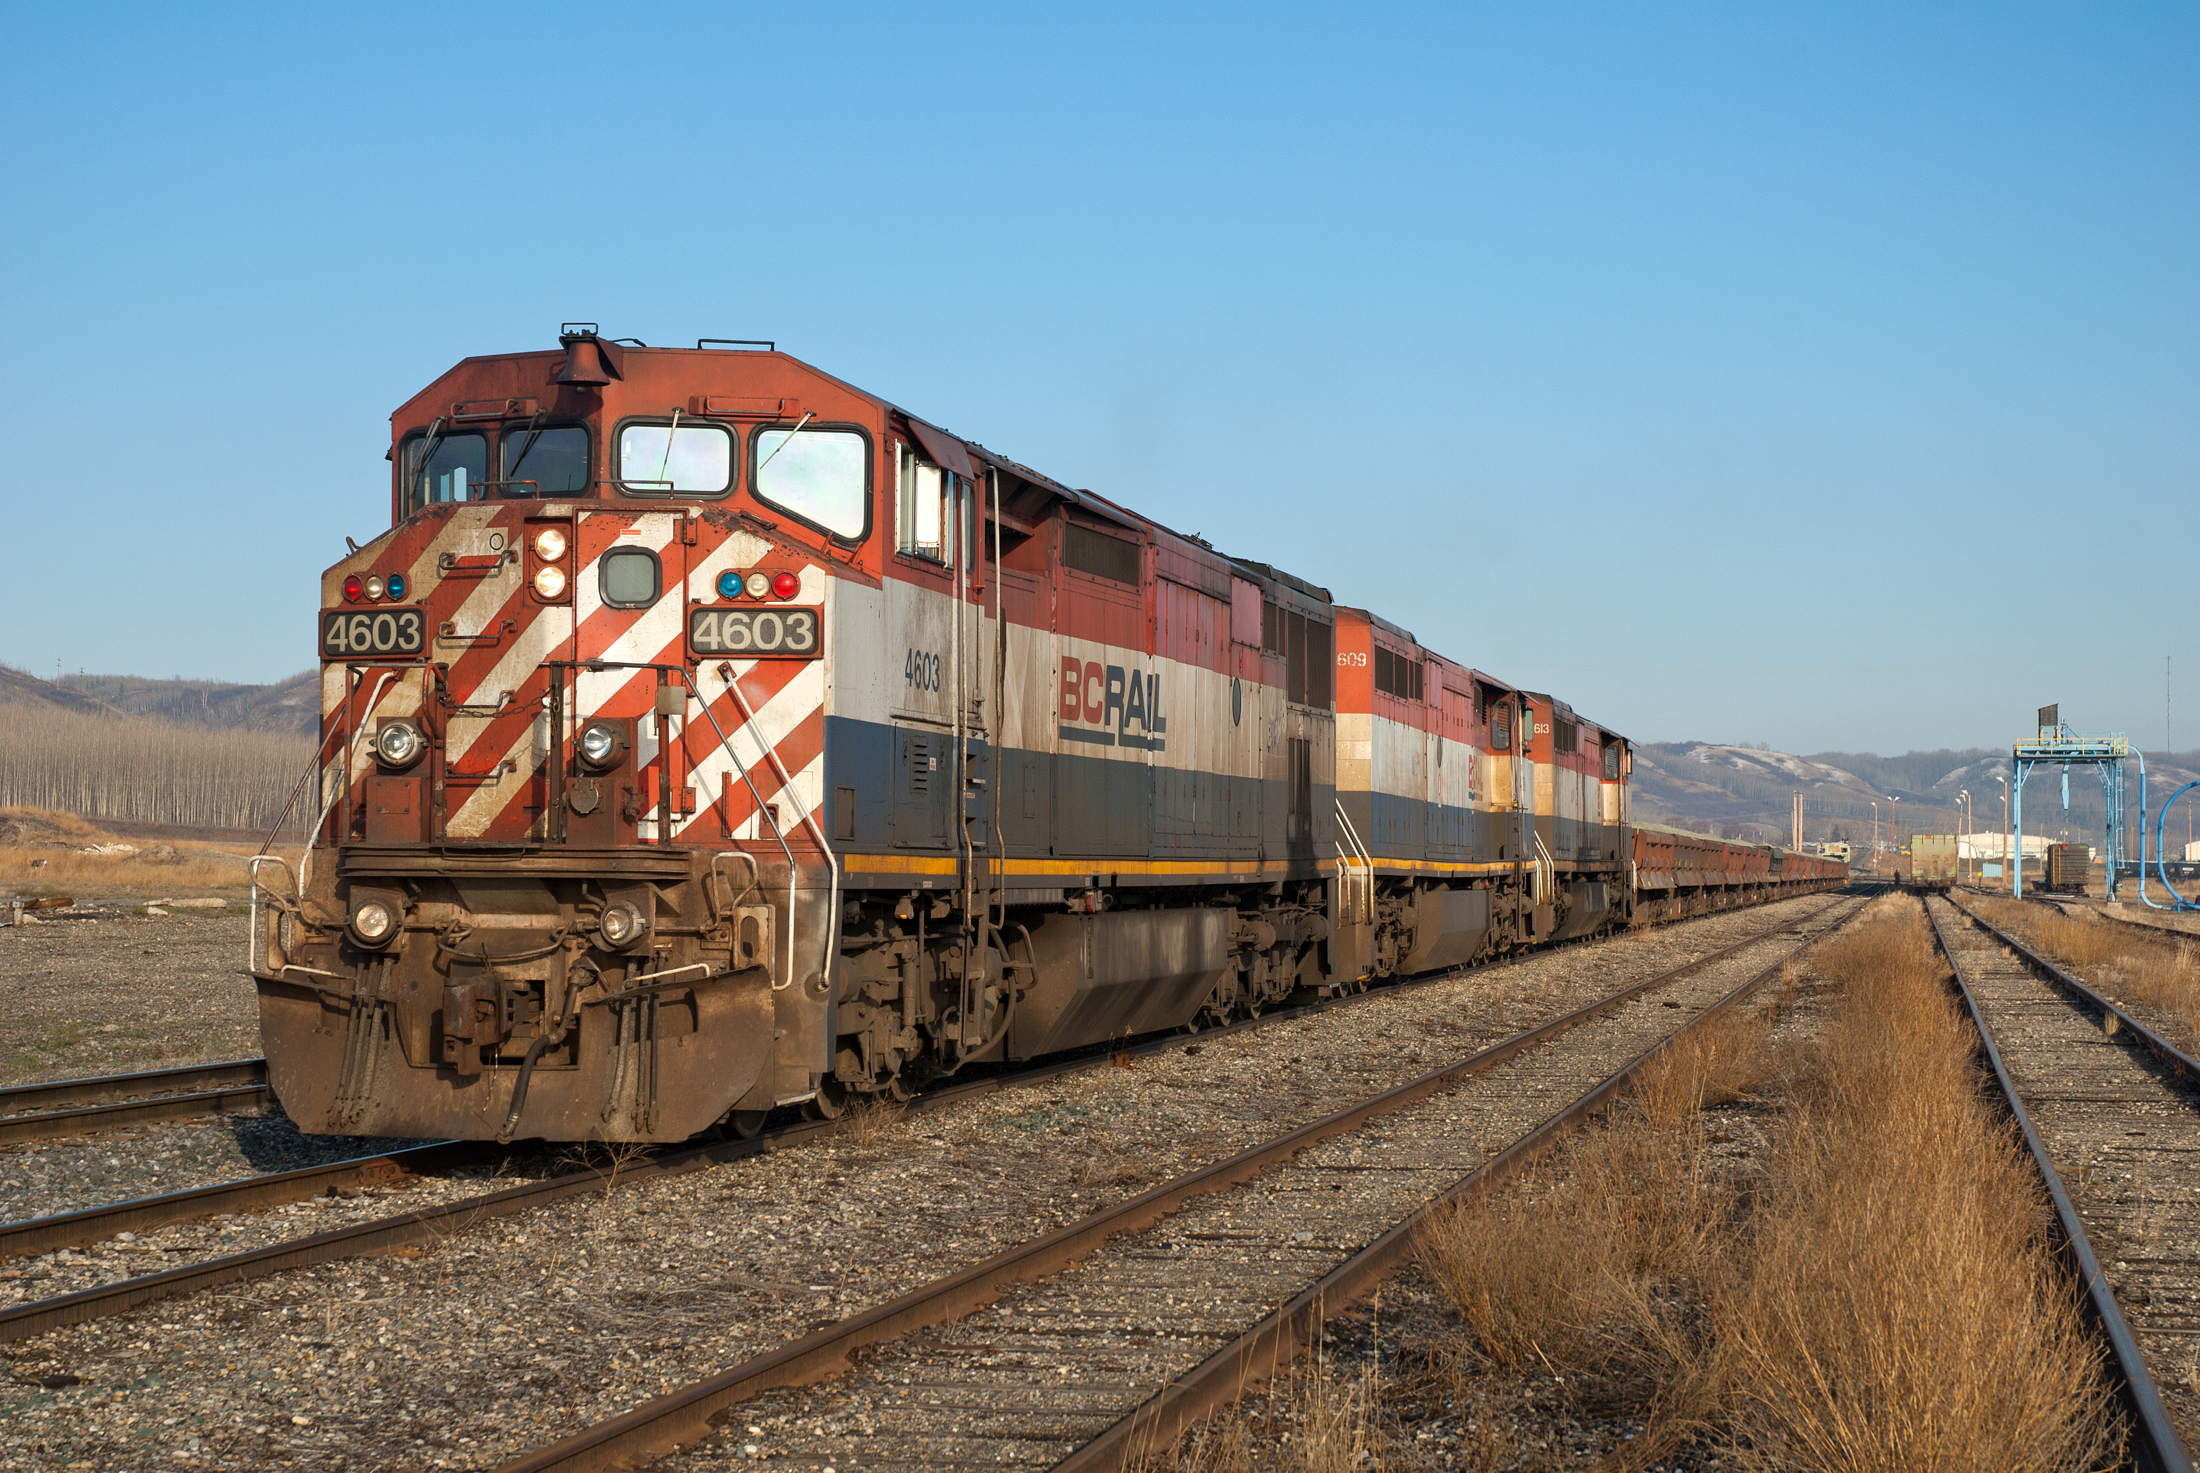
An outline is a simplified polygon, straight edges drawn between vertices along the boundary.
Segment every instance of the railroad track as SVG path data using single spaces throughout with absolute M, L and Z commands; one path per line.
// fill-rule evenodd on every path
M 656 1150 L 614 1168 L 591 1168 L 207 1259 L 0 1309 L 0 1343 L 18 1341 L 56 1329 L 122 1314 L 153 1303 L 329 1262 L 427 1244 L 575 1195 L 640 1184 L 807 1144 L 840 1130 L 839 1121 L 807 1121 L 770 1129 L 754 1139 Z M 0 1226 L 0 1260 L 38 1254 L 232 1212 L 247 1212 L 487 1159 L 496 1151 L 485 1143 L 445 1142 Z M 1168 1034 L 1133 1045 L 1017 1069 L 931 1091 L 908 1106 L 912 1115 L 982 1095 L 1104 1065 L 1114 1056 L 1136 1057 L 1180 1045 L 1181 1037 Z M 1433 973 L 1365 992 L 1276 1010 L 1200 1034 L 1202 1039 L 1280 1024 L 1442 981 L 1449 973 Z M 128 1092 L 139 1080 L 183 1080 L 204 1072 L 265 1066 L 255 1061 L 26 1087 L 26 1091 Z M 1496 971 L 1600 940 L 1585 937 L 1564 947 L 1537 949 L 1477 971 Z
M 137 1124 L 257 1112 L 272 1104 L 264 1058 L 0 1088 L 0 1146 L 70 1137 Z
M 2200 932 L 2133 917 L 2109 914 L 2104 903 L 2090 899 L 2080 900 L 2073 897 L 2026 897 L 2038 903 L 2049 904 L 2066 915 L 2080 912 L 2156 942 L 2165 942 L 2173 945 L 2186 942 L 2200 942 Z
M 1791 957 L 1863 908 L 1852 896 L 1624 988 L 1569 1014 L 686 1387 L 506 1464 L 502 1473 L 561 1473 L 630 1467 L 688 1446 L 680 1466 L 870 1467 L 900 1466 L 1112 1469 L 1286 1361 L 1320 1324 L 1410 1258 L 1421 1217 L 1441 1202 L 1495 1181 L 1610 1099 L 1674 1037 L 1776 978 Z M 767 1414 L 745 1402 L 830 1378 L 765 1438 L 711 1439 L 720 1422 Z
M 2090 1310 L 2113 1354 L 2132 1419 L 2134 1460 L 2139 1468 L 2190 1473 L 2186 1442 L 2200 1427 L 2200 1371 L 2200 1205 L 2188 1194 L 2192 1162 L 2200 1151 L 2199 1067 L 2145 1026 L 2017 939 L 1950 900 L 1927 899 L 1927 911 L 1996 1081 L 2053 1198 L 2068 1265 L 2087 1293 Z

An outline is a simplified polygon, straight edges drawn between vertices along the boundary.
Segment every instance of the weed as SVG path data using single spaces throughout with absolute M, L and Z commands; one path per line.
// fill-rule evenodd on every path
M 884 1099 L 865 1099 L 850 1105 L 840 1125 L 840 1134 L 854 1147 L 865 1150 L 874 1149 L 885 1145 L 906 1114 L 906 1108 L 902 1104 Z

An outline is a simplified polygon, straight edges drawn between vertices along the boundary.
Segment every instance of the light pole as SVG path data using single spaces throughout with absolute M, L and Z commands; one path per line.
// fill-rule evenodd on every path
M 1899 795 L 1890 795 L 1889 831 L 1890 865 L 1899 878 L 1899 831 L 1896 815 L 1898 810 L 1894 807 L 1900 802 Z
M 1872 867 L 1875 872 L 1881 855 L 1880 835 L 1877 800 L 1871 803 L 1874 819 L 1874 840 L 1872 850 Z
M 2009 783 L 2007 777 L 1997 775 L 1996 780 L 2001 786 L 2004 805 L 2004 834 L 2003 857 L 2005 865 L 2011 862 L 2009 851 L 2010 842 L 2009 829 Z
M 1970 822 L 1968 814 L 1970 796 L 1967 789 L 1959 791 L 1958 799 L 1964 810 L 1959 815 L 1960 821 L 1958 838 L 1959 842 L 1959 858 L 1965 848 L 1970 828 Z M 1962 867 L 1959 863 L 1959 872 L 1962 872 Z

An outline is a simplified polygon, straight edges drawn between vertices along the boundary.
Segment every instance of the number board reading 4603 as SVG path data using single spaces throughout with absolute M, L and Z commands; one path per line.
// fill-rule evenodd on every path
M 425 648 L 425 626 L 421 610 L 409 606 L 374 609 L 324 609 L 321 616 L 321 652 L 323 659 L 406 658 L 422 655 Z
M 809 607 L 784 607 L 759 609 L 696 608 L 689 611 L 689 645 L 699 656 L 815 659 L 823 652 L 820 636 L 821 610 Z

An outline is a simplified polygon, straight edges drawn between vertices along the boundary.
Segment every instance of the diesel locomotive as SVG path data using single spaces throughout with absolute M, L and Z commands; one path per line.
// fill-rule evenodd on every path
M 654 348 L 569 324 L 553 350 L 467 358 L 391 417 L 390 528 L 323 574 L 318 625 L 323 737 L 313 783 L 318 824 L 304 855 L 256 865 L 251 956 L 272 1087 L 306 1131 L 424 1137 L 679 1140 L 712 1128 L 748 1133 L 785 1104 L 828 1116 L 865 1097 L 899 1098 L 957 1070 L 1216 1020 L 1665 915 L 1841 884 L 1845 869 L 1774 850 L 1658 833 L 1630 822 L 1628 742 L 1557 700 L 1447 658 L 1374 612 L 1039 473 L 759 342 Z

